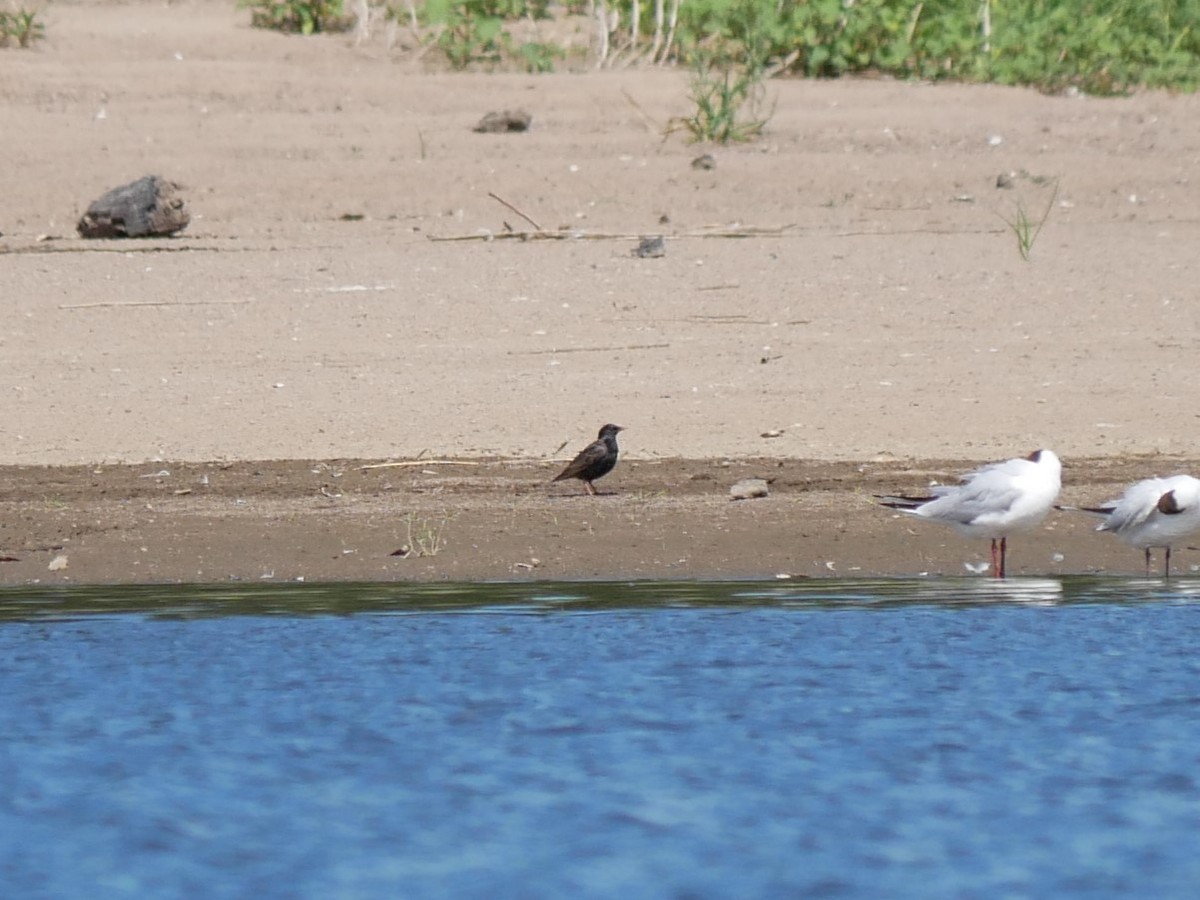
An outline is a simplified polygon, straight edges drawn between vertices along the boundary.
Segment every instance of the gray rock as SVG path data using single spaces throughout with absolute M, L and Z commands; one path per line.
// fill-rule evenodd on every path
M 663 236 L 655 236 L 642 238 L 634 251 L 634 255 L 640 258 L 659 258 L 665 256 L 665 244 Z
M 77 225 L 78 234 L 86 238 L 142 237 L 170 235 L 186 227 L 191 219 L 184 200 L 175 193 L 178 186 L 157 176 L 146 176 L 129 184 L 111 190 L 92 203 Z

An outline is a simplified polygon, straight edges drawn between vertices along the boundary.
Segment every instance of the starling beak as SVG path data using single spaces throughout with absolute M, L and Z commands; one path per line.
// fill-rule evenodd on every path
M 551 481 L 555 482 L 575 478 L 583 481 L 589 494 L 594 495 L 598 493 L 591 482 L 609 473 L 616 465 L 619 450 L 616 439 L 616 434 L 624 429 L 620 425 L 606 424 L 599 431 L 598 439 L 582 450 L 563 471 Z

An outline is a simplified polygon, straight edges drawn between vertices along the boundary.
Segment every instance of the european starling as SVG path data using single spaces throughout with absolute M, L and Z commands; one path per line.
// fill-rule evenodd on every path
M 589 494 L 594 495 L 598 493 L 591 482 L 609 473 L 616 465 L 619 450 L 615 436 L 624 428 L 613 424 L 606 424 L 599 431 L 598 439 L 583 449 L 561 473 L 554 478 L 552 482 L 575 478 L 583 481 Z

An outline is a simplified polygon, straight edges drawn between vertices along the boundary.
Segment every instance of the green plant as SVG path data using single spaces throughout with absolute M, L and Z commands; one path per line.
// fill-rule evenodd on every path
M 421 14 L 422 21 L 438 29 L 435 42 L 445 55 L 452 68 L 461 70 L 478 63 L 495 66 L 512 53 L 510 36 L 505 31 L 505 22 L 523 18 L 537 19 L 549 17 L 549 0 L 427 0 Z M 539 72 L 552 70 L 555 53 L 563 55 L 561 50 L 545 44 L 525 43 L 515 52 L 528 71 Z
M 465 69 L 473 63 L 482 62 L 493 64 L 500 61 L 507 37 L 503 31 L 504 17 L 494 0 L 429 0 L 422 11 L 426 22 L 439 28 L 435 42 L 445 55 L 452 68 L 459 70 Z
M 352 17 L 345 15 L 342 0 L 239 0 L 239 5 L 251 9 L 251 24 L 256 27 L 306 35 L 323 31 L 345 31 L 352 25 Z
M 15 45 L 22 48 L 28 48 L 36 41 L 45 39 L 45 26 L 39 19 L 40 11 L 21 7 L 12 12 L 0 11 L 0 47 Z
M 688 96 L 695 109 L 690 116 L 673 118 L 668 124 L 667 134 L 680 130 L 687 131 L 693 141 L 723 143 L 748 141 L 760 136 L 770 116 L 761 115 L 764 92 L 762 67 L 751 63 L 739 62 L 724 54 L 711 55 L 703 54 L 697 57 Z
M 770 0 L 749 0 L 726 6 L 714 20 L 712 8 L 706 25 L 709 37 L 693 42 L 688 53 L 695 71 L 690 86 L 690 99 L 694 107 L 693 115 L 672 120 L 668 131 L 687 130 L 693 140 L 722 143 L 748 141 L 760 136 L 770 116 L 762 114 L 768 66 L 785 40 L 788 21 L 782 5 Z
M 539 42 L 525 42 L 517 48 L 516 55 L 522 61 L 527 72 L 540 74 L 554 71 L 555 61 L 565 58 L 566 52 L 562 48 L 552 44 Z
M 1033 247 L 1052 210 L 1058 195 L 1059 185 L 1055 180 L 1052 193 L 1041 216 L 1036 221 L 1030 217 L 1022 199 L 1017 200 L 1014 214 L 1008 216 L 998 213 L 1016 239 L 1019 252 L 1023 260 L 1028 261 Z

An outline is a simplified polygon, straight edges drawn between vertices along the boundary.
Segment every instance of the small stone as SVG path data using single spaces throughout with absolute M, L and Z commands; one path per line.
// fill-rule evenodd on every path
M 1012 189 L 1014 186 L 1014 178 L 1013 173 L 1000 173 L 996 179 L 996 189 Z
M 531 127 L 532 118 L 530 114 L 521 110 L 504 110 L 487 113 L 472 130 L 479 133 L 514 133 L 527 131 Z
M 665 243 L 662 235 L 642 238 L 637 247 L 634 251 L 634 255 L 640 258 L 659 258 L 665 256 Z
M 767 497 L 769 493 L 768 482 L 761 478 L 748 478 L 735 483 L 730 489 L 731 500 L 742 500 Z
M 716 166 L 716 161 L 712 154 L 706 153 L 693 159 L 691 163 L 691 168 L 699 170 L 713 170 Z

